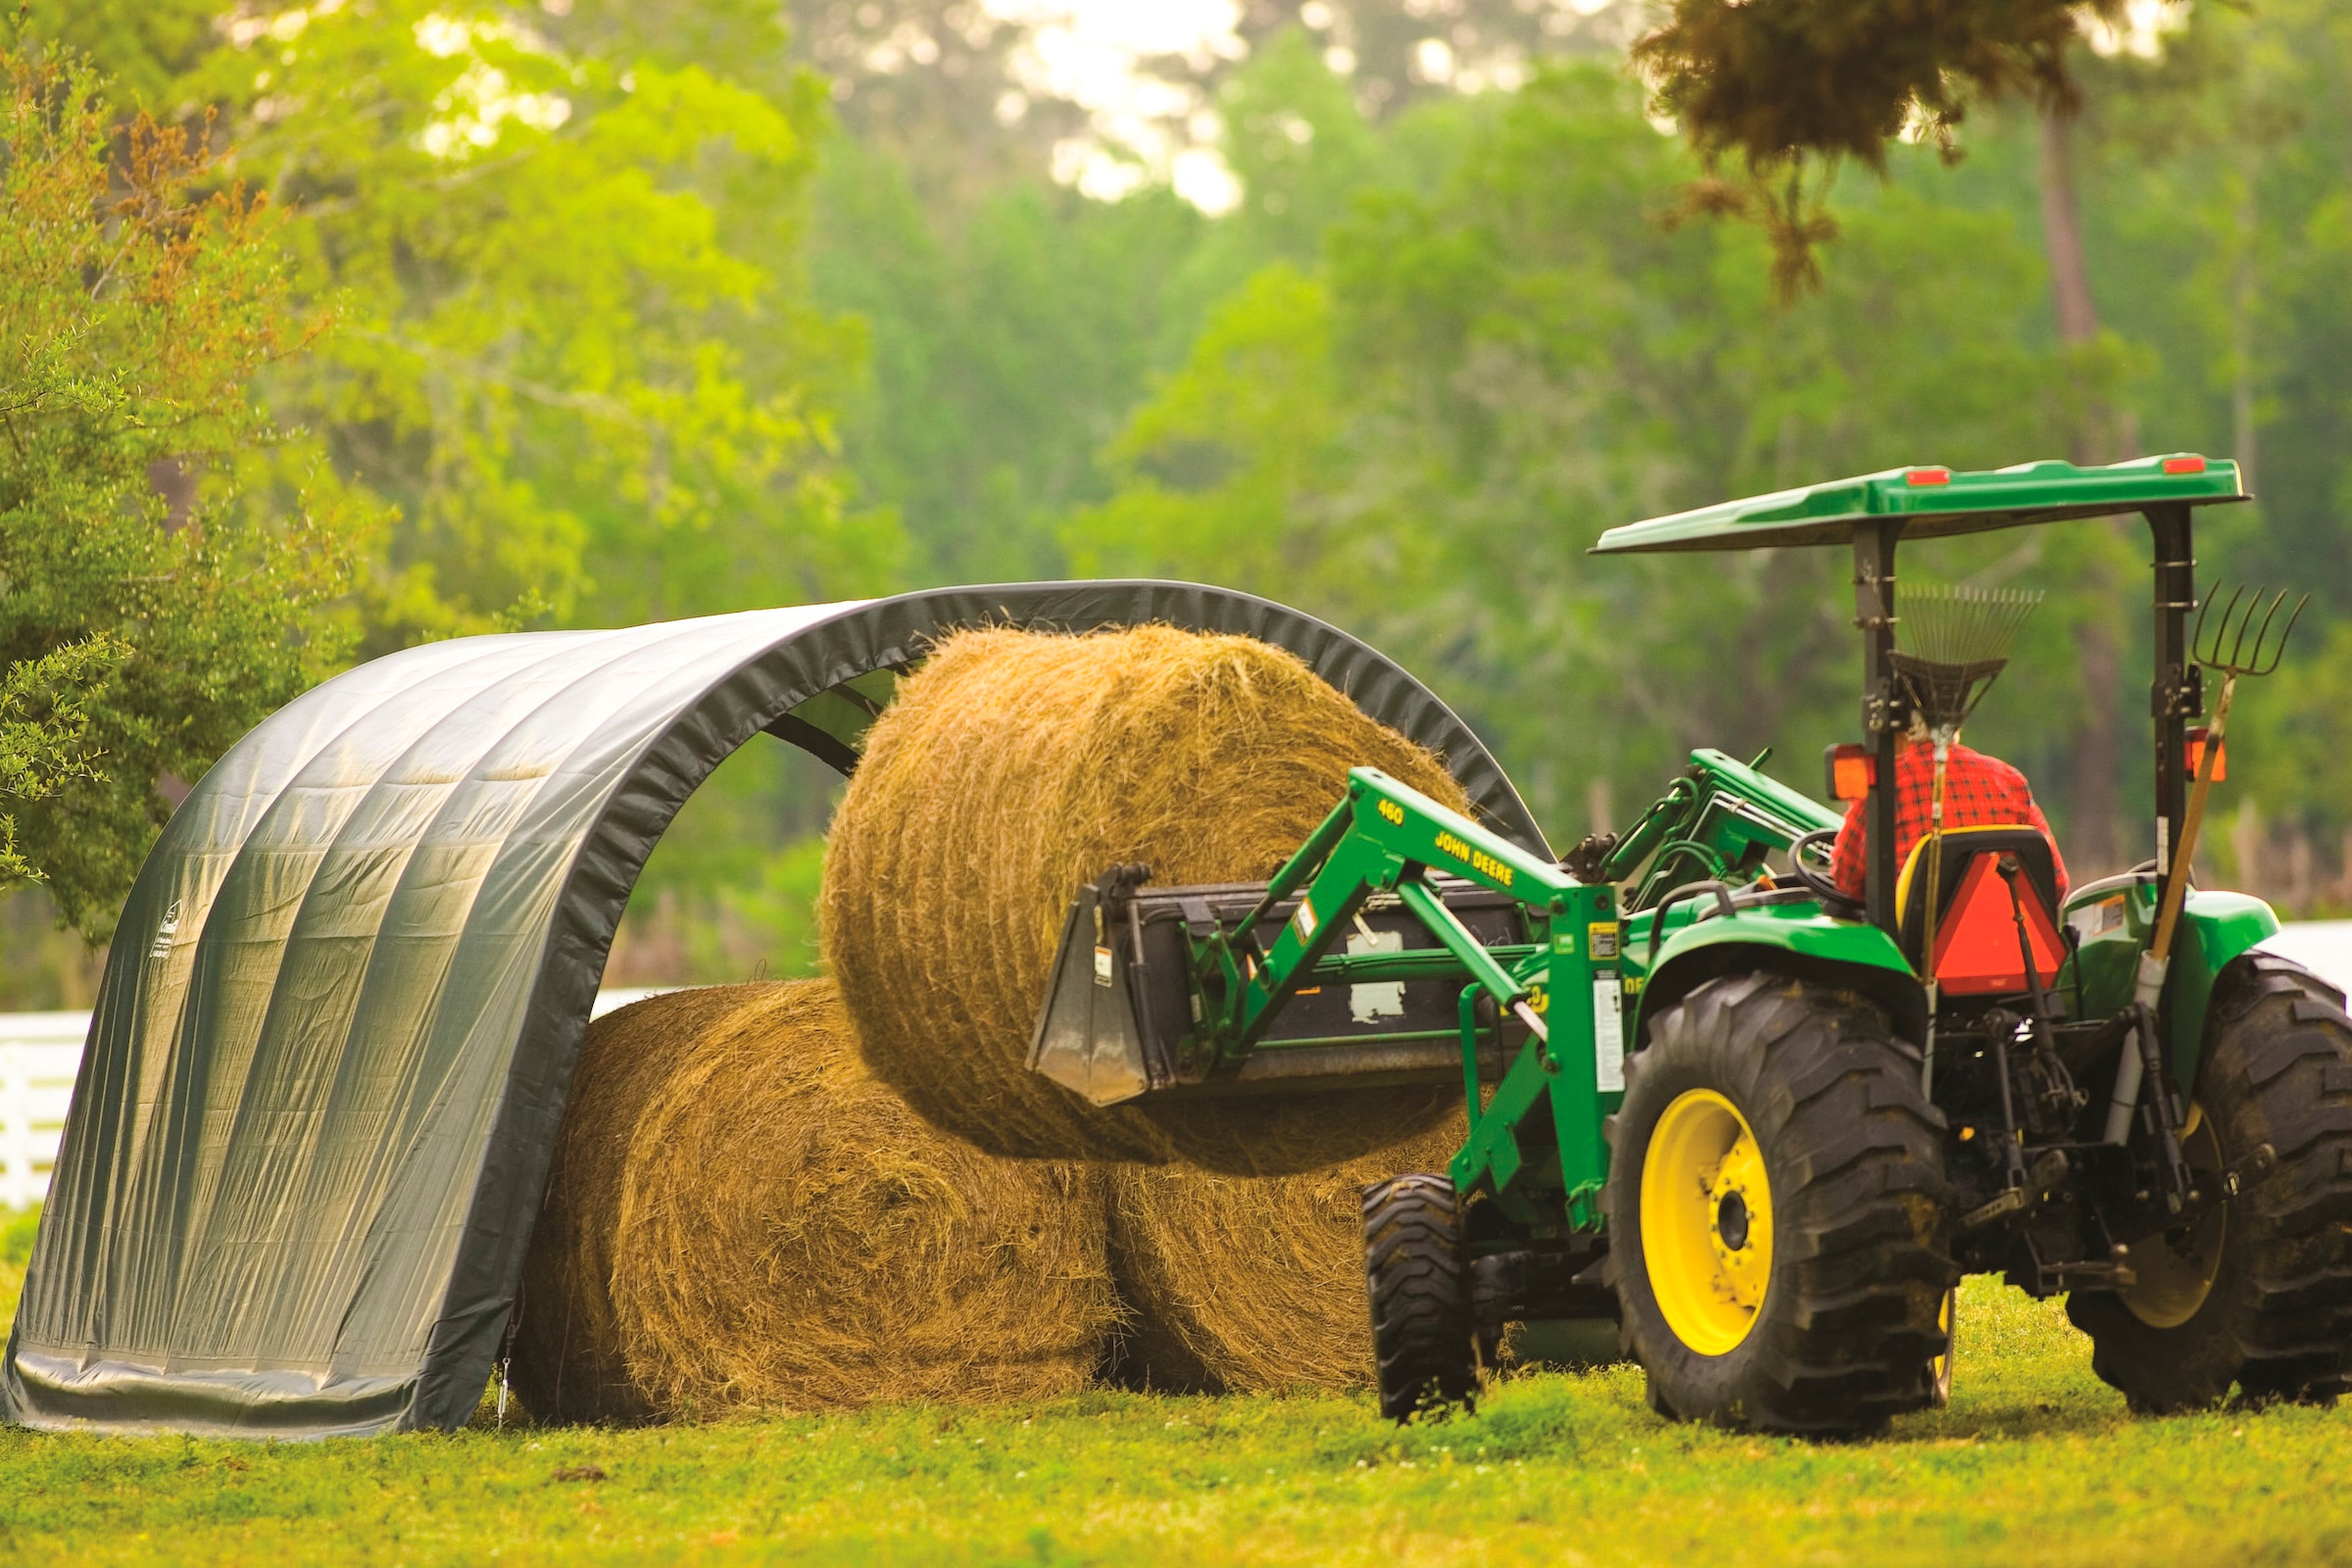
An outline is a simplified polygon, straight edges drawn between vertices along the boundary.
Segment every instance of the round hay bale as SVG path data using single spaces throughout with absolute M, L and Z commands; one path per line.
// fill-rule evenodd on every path
M 535 1236 L 526 1281 L 552 1285 L 544 1299 L 527 1293 L 514 1361 L 525 1407 L 564 1419 L 646 1420 L 705 1417 L 741 1407 L 818 1411 L 891 1402 L 1000 1400 L 1055 1396 L 1085 1387 L 1101 1363 L 1115 1317 L 1100 1177 L 1072 1166 L 1000 1159 L 934 1132 L 859 1063 L 832 983 L 805 981 L 674 994 L 617 1012 L 592 1028 L 563 1136 L 544 1238 Z
M 592 1022 L 583 1045 L 522 1274 L 511 1371 L 513 1386 L 531 1417 L 544 1422 L 639 1424 L 656 1416 L 624 1363 L 610 1287 L 629 1140 L 643 1111 L 687 1051 L 761 988 L 733 986 L 694 989 L 646 999 Z
M 1247 1177 L 1173 1166 L 1126 1165 L 1110 1172 L 1112 1262 L 1126 1308 L 1131 1382 L 1183 1387 L 1195 1366 L 1206 1370 L 1207 1386 L 1238 1392 L 1368 1387 L 1374 1374 L 1362 1251 L 1361 1192 L 1373 1182 L 1416 1170 L 1442 1170 L 1467 1133 L 1458 1109 L 1450 1125 L 1392 1148 L 1319 1170 L 1284 1176 Z M 1179 1351 L 1164 1373 L 1152 1361 L 1153 1350 L 1172 1342 Z
M 1226 1384 L 1187 1344 L 1161 1315 L 1140 1311 L 1133 1303 L 1145 1297 L 1144 1289 L 1125 1275 L 1126 1257 L 1114 1245 L 1110 1256 L 1113 1290 L 1121 1305 L 1120 1318 L 1110 1342 L 1101 1377 L 1106 1386 L 1124 1391 L 1169 1395 L 1219 1395 L 1228 1392 Z M 1105 1201 L 1115 1201 L 1115 1189 L 1106 1187 Z
M 1460 1098 L 1459 1088 L 1352 1090 L 1313 1096 L 1097 1107 L 1024 1066 L 1063 918 L 1079 888 L 1116 862 L 1146 862 L 1160 886 L 1265 880 L 1340 801 L 1350 766 L 1374 765 L 1459 810 L 1469 799 L 1437 757 L 1371 719 L 1293 655 L 1252 639 L 1150 626 L 1077 636 L 979 629 L 946 637 L 874 724 L 831 831 L 821 901 L 824 949 L 869 1066 L 935 1124 L 1004 1155 L 1188 1162 L 1241 1173 L 1313 1169 L 1390 1144 L 1437 1122 Z

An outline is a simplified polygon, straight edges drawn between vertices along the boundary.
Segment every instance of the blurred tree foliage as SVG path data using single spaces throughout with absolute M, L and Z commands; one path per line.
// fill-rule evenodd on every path
M 1515 89 L 1540 58 L 1568 54 L 1615 56 L 1640 25 L 1641 6 L 1626 0 L 1239 0 L 1224 31 L 1214 9 L 1160 8 L 1169 50 L 1133 60 L 1131 90 L 1104 95 L 1086 68 L 1099 45 L 1071 0 L 789 0 L 794 52 L 825 75 L 841 122 L 860 145 L 901 165 L 927 214 L 960 214 L 1008 184 L 1026 181 L 1087 143 L 1142 165 L 1163 165 L 1173 149 L 1230 143 L 1234 118 L 1225 90 L 1286 33 L 1310 50 L 1364 114 L 1378 119 L 1461 93 Z M 1188 22 L 1207 28 L 1205 36 L 1178 45 Z
M 1855 724 L 1843 564 L 1826 553 L 1598 564 L 1581 553 L 1603 526 L 1730 495 L 1894 465 L 2194 449 L 2246 459 L 2261 500 L 2205 525 L 2206 571 L 2302 582 L 2321 600 L 2282 676 L 2248 701 L 2229 790 L 2259 812 L 2215 848 L 2327 849 L 2304 906 L 2352 906 L 2331 849 L 2352 826 L 2341 669 L 2352 620 L 2352 21 L 2328 0 L 2205 4 L 2082 42 L 2078 7 L 1949 5 L 1917 29 L 1891 0 L 1773 0 L 1671 7 L 1637 77 L 1623 57 L 1641 11 L 1503 0 L 1248 0 L 1231 50 L 1142 62 L 1157 105 L 1141 131 L 1054 85 L 1052 10 L 931 0 L 794 0 L 788 32 L 772 0 L 357 0 L 216 11 L 218 0 L 32 0 L 35 34 L 79 40 L 159 115 L 192 126 L 213 107 L 235 172 L 283 200 L 293 302 L 347 323 L 310 355 L 256 371 L 266 406 L 332 458 L 313 487 L 398 511 L 343 617 L 371 650 L 496 623 L 603 623 L 918 585 L 1097 571 L 1164 571 L 1250 587 L 1324 612 L 1403 656 L 1493 741 L 1557 838 L 1637 809 L 1690 746 L 1779 747 L 1784 775 L 1810 786 L 1818 748 Z M 2113 860 L 2144 853 L 2145 541 L 2126 522 L 1920 549 L 1908 572 L 2051 590 L 1973 737 L 2027 766 L 2070 842 Z M 796 967 L 831 779 L 775 747 L 731 760 L 672 829 L 644 885 L 674 911 L 637 947 L 705 979 Z M 1779 307 L 1764 227 L 1689 221 L 1691 191 L 1762 173 L 1792 223 L 1824 235 L 1818 289 Z M 1214 143 L 1235 180 L 1231 210 L 1204 214 L 1169 188 L 1171 150 Z M 1113 204 L 1055 182 L 1081 143 L 1131 158 L 1141 188 Z M 35 670 L 0 724 L 65 687 Z
M 348 324 L 335 343 L 272 384 L 273 398 L 323 430 L 341 470 L 399 505 L 404 522 L 366 601 L 370 648 L 486 626 L 510 606 L 601 625 L 828 595 L 886 580 L 894 563 L 889 519 L 847 512 L 828 407 L 854 360 L 854 336 L 808 306 L 795 270 L 801 192 L 812 169 L 820 87 L 802 73 L 757 68 L 778 51 L 752 21 L 679 35 L 641 18 L 570 7 L 563 27 L 502 8 L 380 0 L 367 8 L 240 12 L 189 83 L 230 110 L 237 166 L 305 215 L 293 234 L 306 289 L 342 300 Z
M 1276 259 L 1312 266 L 1328 229 L 1370 185 L 1438 179 L 1456 154 L 1457 126 L 1484 117 L 1497 100 L 1432 99 L 1380 138 L 1343 78 L 1332 73 L 1302 28 L 1288 28 L 1217 88 L 1227 160 L 1244 184 L 1240 207 L 1212 220 L 1161 185 L 1114 203 L 1088 200 L 1033 172 L 948 201 L 926 201 L 923 172 L 893 151 L 895 135 L 834 143 L 817 181 L 810 271 L 818 300 L 869 323 L 869 377 L 844 410 L 844 449 L 865 494 L 898 513 L 910 539 L 909 580 L 947 583 L 1060 575 L 1069 568 L 1057 533 L 1068 511 L 1106 499 L 1117 480 L 1105 452 L 1156 375 L 1179 365 L 1212 305 Z
M 213 112 L 226 170 L 266 189 L 287 212 L 297 296 L 337 305 L 344 330 L 264 383 L 271 410 L 318 430 L 343 480 L 398 507 L 399 520 L 357 598 L 364 651 L 533 619 L 601 624 L 867 589 L 891 580 L 900 555 L 893 518 L 850 504 L 832 412 L 859 374 L 861 329 L 811 307 L 804 278 L 806 196 L 825 123 L 823 83 L 789 59 L 775 8 L 735 0 L 512 5 L 416 0 L 220 7 L 165 0 L 114 14 L 44 0 L 33 24 L 88 47 L 153 109 L 190 123 Z
M 280 213 L 257 194 L 217 184 L 201 140 L 139 117 L 119 127 L 93 72 L 70 56 L 14 49 L 0 56 L 0 884 L 39 879 L 64 918 L 101 937 L 171 806 L 158 787 L 197 776 L 248 727 L 329 670 L 344 650 L 321 609 L 346 588 L 352 529 L 330 482 L 309 498 L 291 488 L 303 466 L 249 390 L 257 377 L 303 349 L 313 328 L 291 299 Z
M 896 512 L 911 544 L 910 581 L 1004 581 L 1060 575 L 1062 567 L 1054 530 L 1062 512 L 1107 493 L 1097 456 L 1142 392 L 1156 349 L 1184 335 L 1170 274 L 1197 246 L 1205 220 L 1164 190 L 1103 205 L 1040 180 L 1016 183 L 957 214 L 926 212 L 904 167 L 886 155 L 848 142 L 835 148 L 819 186 L 810 271 L 822 301 L 869 322 L 869 376 L 844 409 L 844 450 L 868 498 Z

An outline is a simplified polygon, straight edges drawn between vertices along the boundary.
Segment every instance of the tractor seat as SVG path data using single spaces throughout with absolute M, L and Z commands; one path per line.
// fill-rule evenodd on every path
M 1941 991 L 1957 995 L 2015 995 L 2030 990 L 2022 961 L 2017 921 L 2022 913 L 2039 985 L 2050 987 L 2066 955 L 2057 927 L 2058 887 L 2054 855 L 2043 833 L 2027 824 L 1956 827 L 1942 833 L 1932 971 L 1922 952 L 1927 927 L 1929 853 L 1936 834 L 1923 835 L 1908 856 L 1897 886 L 1898 931 L 1903 952 L 1917 972 L 1935 977 Z M 2013 857 L 2019 868 L 2014 902 L 2010 882 L 1998 873 L 2002 856 Z

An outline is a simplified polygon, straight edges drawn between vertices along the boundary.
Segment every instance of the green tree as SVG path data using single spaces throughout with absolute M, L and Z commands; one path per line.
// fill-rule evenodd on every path
M 2107 172 L 2089 214 L 2105 235 L 2094 252 L 2099 289 L 2120 328 L 2143 348 L 2144 365 L 2126 393 L 2149 448 L 2194 447 L 2230 453 L 2246 466 L 2255 504 L 2207 517 L 2199 542 L 2206 585 L 2248 579 L 2311 591 L 2315 598 L 2278 678 L 2244 689 L 2232 720 L 2231 774 L 2216 808 L 2256 808 L 2232 832 L 2216 834 L 2217 865 L 2302 909 L 2352 906 L 2352 880 L 2340 875 L 2352 811 L 2340 758 L 2352 732 L 2345 719 L 2343 669 L 2352 601 L 2352 552 L 2345 506 L 2352 498 L 2352 203 L 2345 178 L 2352 155 L 2352 16 L 2319 0 L 2279 0 L 2248 11 L 2198 6 L 2154 61 L 2112 60 L 2093 80 L 2083 125 L 2099 142 Z
M 174 81 L 218 44 L 215 23 L 222 8 L 212 0 L 18 0 L 12 11 L 18 32 L 85 59 L 108 84 L 108 96 L 119 114 L 145 112 L 164 122 L 174 119 Z
M 1340 485 L 1348 454 L 1340 440 L 1344 412 L 1331 358 L 1331 308 L 1325 285 L 1287 263 L 1276 263 L 1254 275 L 1215 310 L 1181 369 L 1135 413 L 1108 452 L 1124 483 L 1115 496 L 1084 516 L 1069 538 L 1078 570 L 1213 570 L 1223 581 L 1260 587 L 1320 585 L 1326 593 L 1361 570 L 1348 554 L 1348 536 L 1322 525 L 1315 499 Z
M 19 804 L 0 823 L 0 882 L 41 879 L 65 919 L 99 938 L 171 807 L 158 785 L 196 777 L 253 723 L 331 668 L 341 646 L 320 629 L 318 609 L 346 589 L 350 535 L 328 483 L 319 498 L 288 493 L 301 452 L 256 404 L 248 387 L 267 367 L 284 364 L 312 340 L 291 303 L 276 209 L 218 180 L 199 143 L 140 117 L 129 121 L 114 158 L 115 117 L 92 71 L 66 58 L 7 53 L 0 123 L 0 790 Z
M 1172 342 L 1178 353 L 1197 325 L 1174 286 L 1175 275 L 1198 247 L 1205 220 L 1164 189 L 1104 205 L 1033 177 L 956 211 L 925 208 L 904 167 L 888 153 L 847 144 L 836 147 L 821 181 L 810 268 L 819 299 L 865 320 L 871 347 L 870 378 L 852 402 L 844 429 L 845 450 L 870 497 L 898 512 L 913 545 L 910 575 L 925 581 L 994 581 L 1059 576 L 1066 568 L 1054 529 L 1061 514 L 1109 493 L 1099 456 Z
M 348 327 L 320 352 L 270 380 L 273 406 L 319 428 L 341 473 L 397 505 L 402 518 L 366 589 L 368 649 L 484 627 L 519 606 L 566 622 L 608 624 L 870 590 L 890 582 L 899 552 L 891 518 L 850 507 L 829 411 L 854 372 L 857 334 L 809 306 L 798 265 L 803 203 L 820 124 L 821 86 L 781 64 L 781 30 L 723 5 L 699 8 L 705 26 L 640 29 L 616 8 L 581 7 L 563 20 L 508 6 L 389 0 L 371 6 L 239 11 L 181 91 L 225 107 L 238 168 L 300 215 L 286 229 L 304 293 L 340 302 Z
M 1221 150 L 1244 190 L 1236 220 L 1227 226 L 1243 232 L 1261 253 L 1310 261 L 1319 251 L 1325 229 L 1343 217 L 1355 192 L 1380 181 L 1381 138 L 1361 115 L 1347 80 L 1329 69 L 1303 30 L 1293 26 L 1275 34 L 1221 91 L 1217 102 L 1224 128 Z

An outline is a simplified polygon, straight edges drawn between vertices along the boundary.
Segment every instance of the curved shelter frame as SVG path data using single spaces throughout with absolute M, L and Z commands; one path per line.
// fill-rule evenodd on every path
M 1544 854 L 1543 836 L 1492 756 L 1445 705 L 1401 667 L 1339 629 L 1267 600 L 1194 584 L 1118 580 L 953 589 L 601 631 L 511 634 L 424 645 L 364 664 L 296 700 L 232 747 L 181 804 L 138 876 L 119 926 L 0 1384 L 0 1412 L 17 1423 L 314 1437 L 462 1424 L 473 1410 L 503 1343 L 579 1047 L 612 938 L 641 867 L 681 805 L 722 760 L 765 730 L 848 769 L 892 682 L 948 630 L 984 623 L 1074 631 L 1150 622 L 1250 635 L 1294 651 L 1367 712 L 1443 755 L 1497 832 Z

